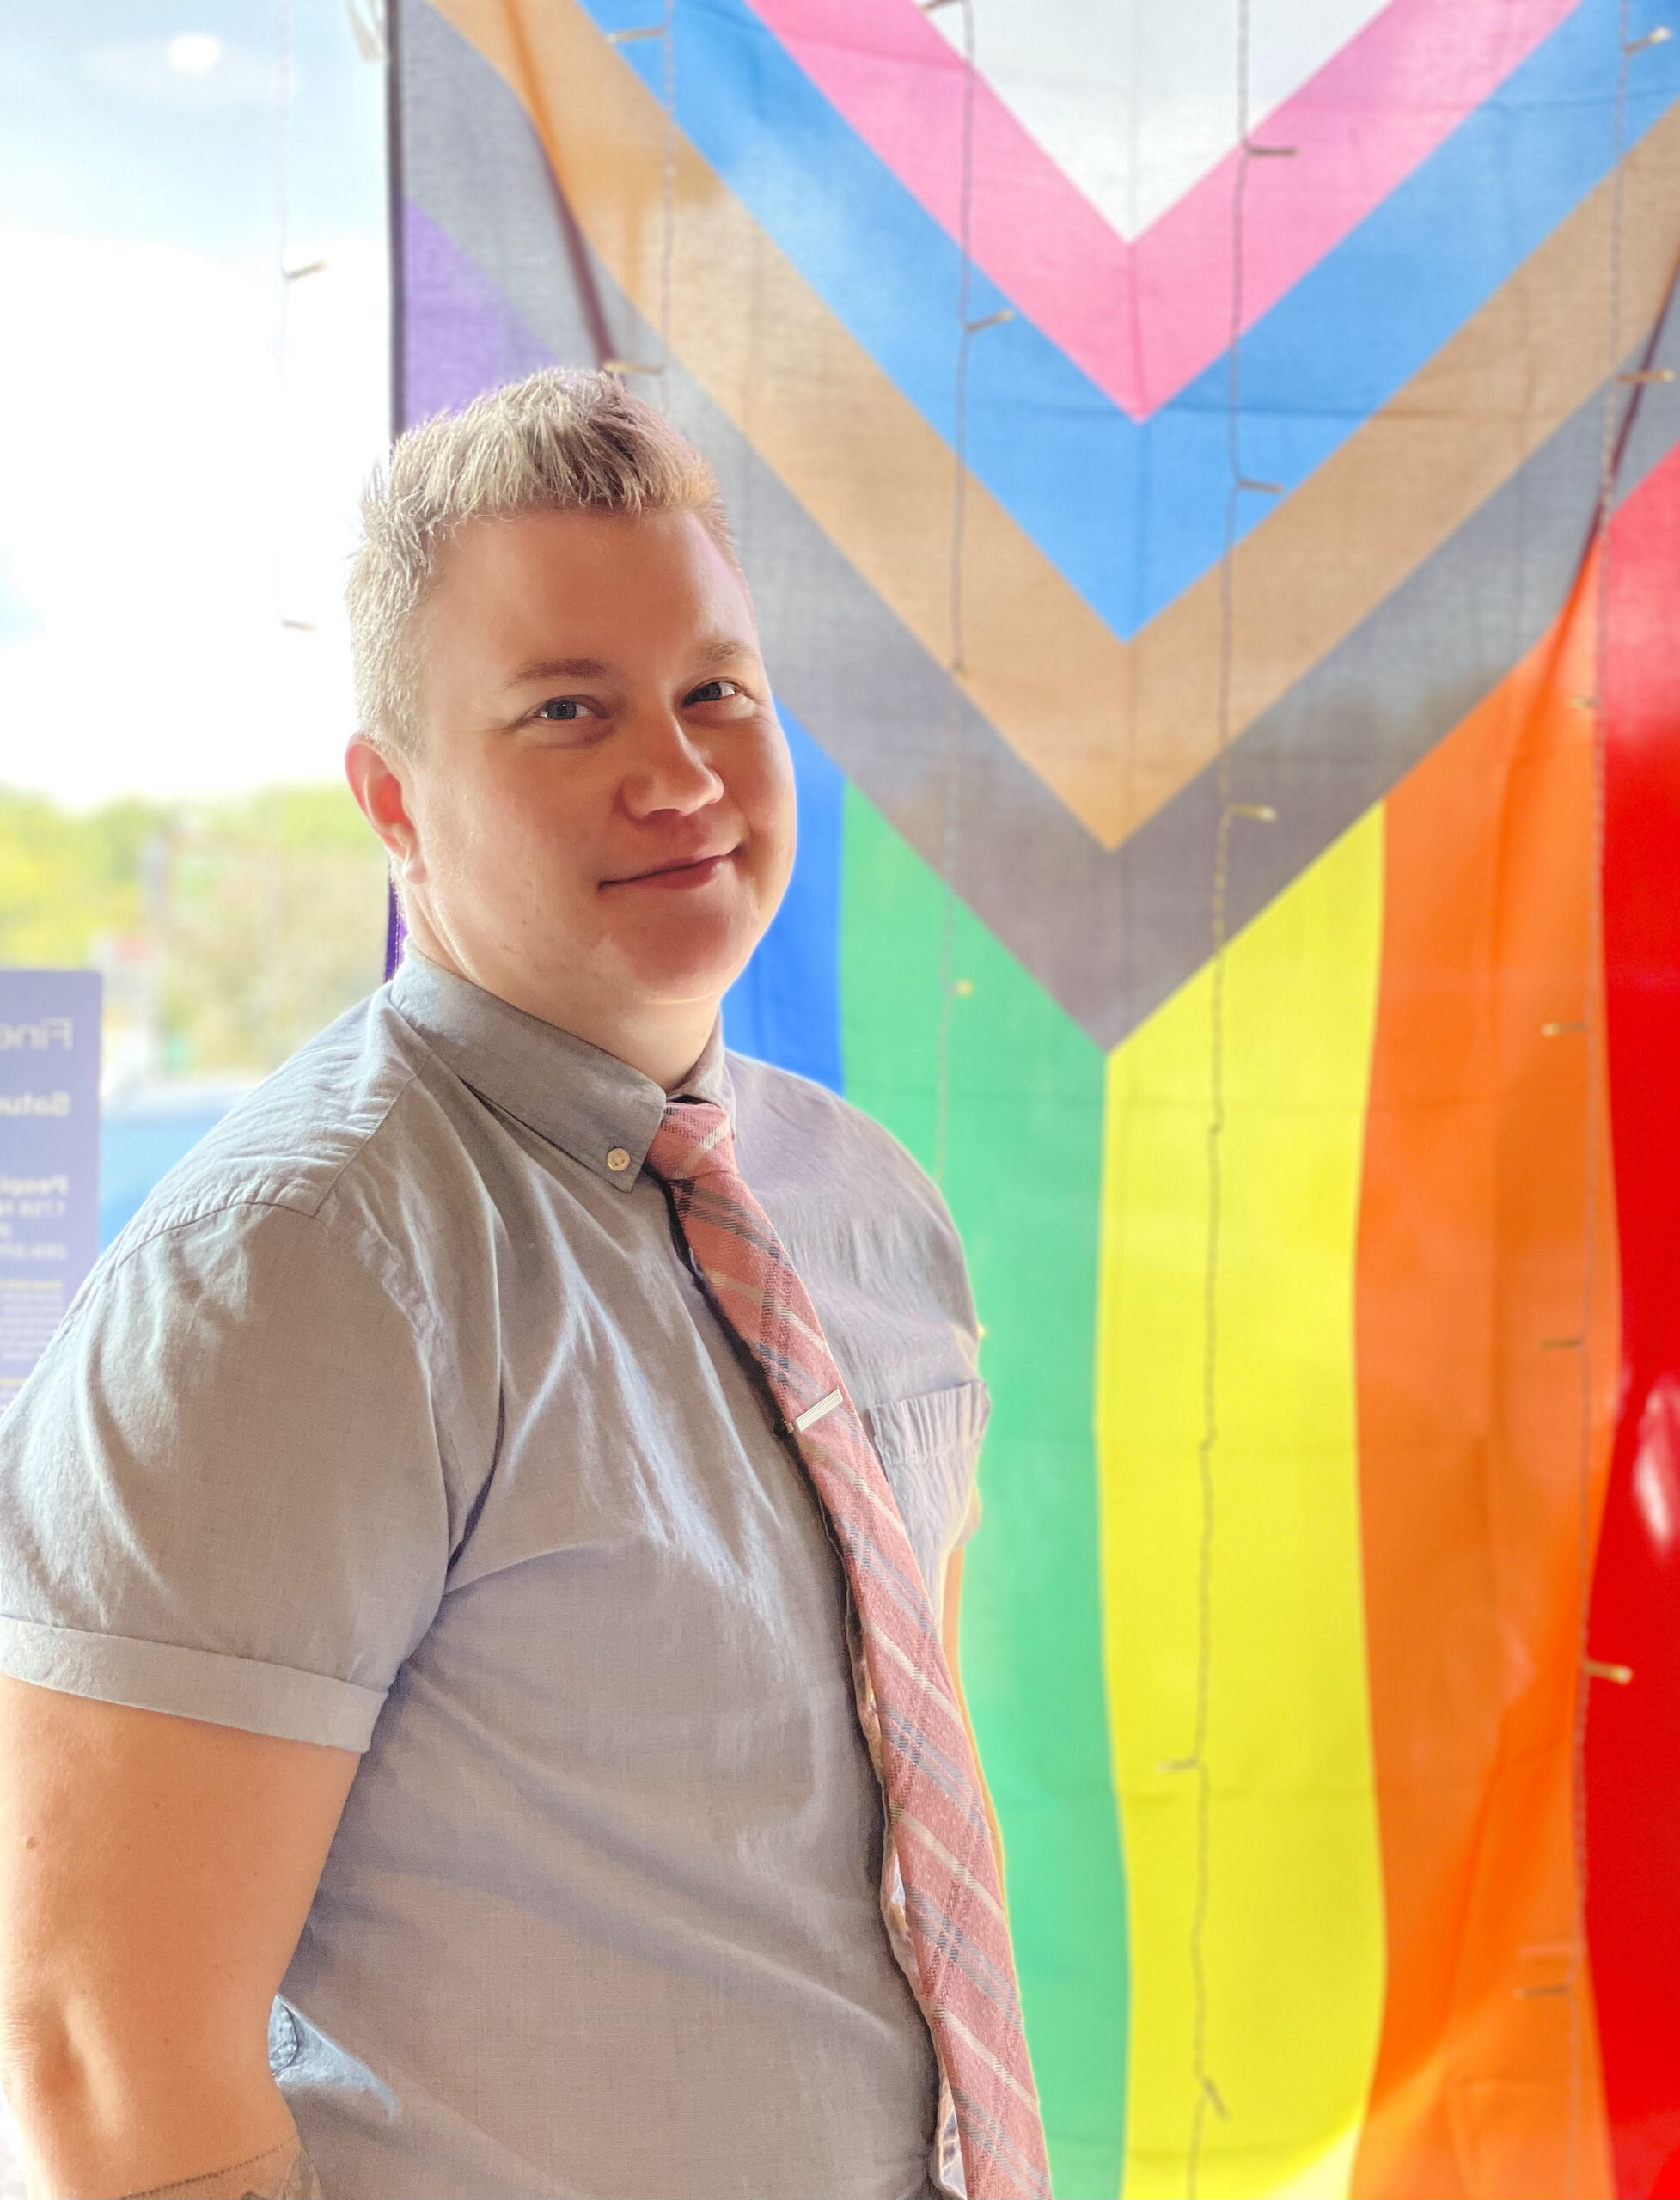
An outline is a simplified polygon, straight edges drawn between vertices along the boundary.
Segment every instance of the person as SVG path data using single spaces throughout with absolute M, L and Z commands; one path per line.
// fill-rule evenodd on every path
M 741 570 L 704 461 L 614 377 L 550 370 L 408 432 L 371 488 L 349 593 L 362 725 L 346 756 L 353 792 L 388 852 L 409 932 L 396 978 L 304 1047 L 167 1176 L 99 1264 L 0 1429 L 0 2069 L 39 2192 L 58 2194 L 816 2196 L 833 2200 L 1048 2191 L 996 1863 L 955 1675 L 957 1595 L 986 1404 L 963 1256 L 939 1195 L 891 1137 L 823 1088 L 723 1049 L 718 1004 L 774 914 L 795 852 L 794 789 Z

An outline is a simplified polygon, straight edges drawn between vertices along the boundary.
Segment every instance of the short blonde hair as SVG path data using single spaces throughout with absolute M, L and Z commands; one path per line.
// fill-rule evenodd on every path
M 733 563 L 736 556 L 712 468 L 700 453 L 655 410 L 609 374 L 555 367 L 490 392 L 456 414 L 440 414 L 402 433 L 363 498 L 361 536 L 346 592 L 359 723 L 367 734 L 412 752 L 419 734 L 419 668 L 412 624 L 436 577 L 440 552 L 467 522 L 535 511 L 584 509 L 634 516 L 651 512 L 694 513 Z

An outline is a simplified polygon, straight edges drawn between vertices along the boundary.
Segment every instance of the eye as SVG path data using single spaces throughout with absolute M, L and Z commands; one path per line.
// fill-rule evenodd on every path
M 575 721 L 589 706 L 575 698 L 550 698 L 544 701 L 532 714 L 534 718 L 551 723 L 566 723 Z
M 707 681 L 690 693 L 685 700 L 688 704 L 715 702 L 741 695 L 744 691 L 732 680 L 720 678 Z

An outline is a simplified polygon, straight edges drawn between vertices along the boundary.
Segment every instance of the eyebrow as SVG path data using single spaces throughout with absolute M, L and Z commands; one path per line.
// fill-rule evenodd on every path
M 614 668 L 602 660 L 581 657 L 537 660 L 521 667 L 504 685 L 510 689 L 549 680 L 594 680 L 612 676 Z M 754 654 L 754 645 L 738 638 L 718 637 L 699 648 L 693 661 L 701 672 Z

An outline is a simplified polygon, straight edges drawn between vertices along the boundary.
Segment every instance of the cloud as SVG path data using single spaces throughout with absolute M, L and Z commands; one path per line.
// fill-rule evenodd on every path
M 199 254 L 161 245 L 105 238 L 0 233 L 0 289 L 34 342 L 0 348 L 0 418 L 8 422 L 7 497 L 0 509 L 0 555 L 36 628 L 0 641 L 0 778 L 85 806 L 121 792 L 206 793 L 335 776 L 353 715 L 341 596 L 360 484 L 384 444 L 387 380 L 384 254 L 377 238 L 330 236 L 310 241 L 327 269 L 290 287 L 284 384 L 280 370 L 280 285 Z
M 0 646 L 38 632 L 42 621 L 18 580 L 11 559 L 0 552 Z
M 141 38 L 89 48 L 83 57 L 84 72 L 97 84 L 133 99 L 176 107 L 197 107 L 277 103 L 279 95 L 280 73 L 277 59 L 206 33 L 188 31 L 170 38 Z

